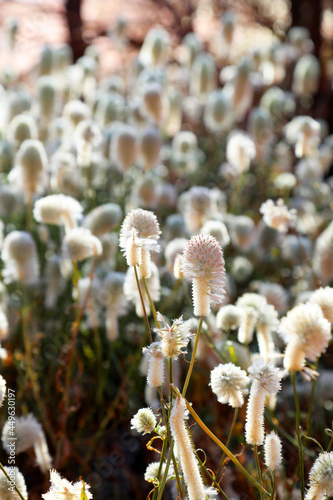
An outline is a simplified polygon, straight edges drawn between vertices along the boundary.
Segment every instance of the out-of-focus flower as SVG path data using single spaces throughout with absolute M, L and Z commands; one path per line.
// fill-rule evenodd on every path
M 117 204 L 113 203 L 106 203 L 108 204 L 101 205 L 91 211 L 86 217 L 83 223 L 84 227 L 88 228 L 94 235 L 99 237 L 106 233 L 108 233 L 118 226 L 121 220 L 122 216 L 122 211 L 121 207 Z
M 1 255 L 4 263 L 3 276 L 6 283 L 17 281 L 30 285 L 36 282 L 39 274 L 39 264 L 37 258 L 37 250 L 35 242 L 30 233 L 22 231 L 13 231 L 6 236 L 3 243 L 2 253 Z
M 292 119 L 284 128 L 285 135 L 288 141 L 295 146 L 295 155 L 299 158 L 316 156 L 320 140 L 320 123 L 308 116 L 299 116 Z
M 164 63 L 167 57 L 169 46 L 169 36 L 166 30 L 160 28 L 156 28 L 148 31 L 143 44 L 141 48 L 139 56 L 139 60 L 146 66 L 157 66 Z
M 306 54 L 299 58 L 295 67 L 293 75 L 292 89 L 295 94 L 299 96 L 310 94 L 310 95 L 315 94 L 318 90 L 319 87 L 320 71 L 321 73 L 319 60 L 315 56 L 311 54 Z
M 64 257 L 69 259 L 75 262 L 79 261 L 84 260 L 90 257 L 96 257 L 102 254 L 102 245 L 99 239 L 90 232 L 89 230 L 82 227 L 78 227 L 71 230 L 67 233 L 63 241 L 62 248 L 62 252 Z
M 33 212 L 34 218 L 41 223 L 59 225 L 64 225 L 67 232 L 77 226 L 77 220 L 81 219 L 83 209 L 80 203 L 72 197 L 61 194 L 55 194 L 47 196 L 36 201 Z
M 252 139 L 245 133 L 241 131 L 233 131 L 228 137 L 227 142 L 226 157 L 231 166 L 234 168 L 236 172 L 240 174 L 248 170 L 251 164 L 251 160 L 255 158 L 256 154 L 256 150 L 255 145 Z
M 139 317 L 143 317 L 144 313 L 143 314 L 142 306 L 139 293 L 137 286 L 134 269 L 133 267 L 130 267 L 127 272 L 125 277 L 124 288 L 124 294 L 128 301 L 133 303 L 136 308 L 136 312 Z M 152 262 L 150 262 L 149 267 L 149 276 L 146 280 L 147 285 L 151 298 L 153 302 L 158 302 L 160 298 L 160 282 L 158 269 L 156 265 Z M 148 316 L 151 311 L 150 307 L 150 303 L 144 287 L 143 286 L 142 281 L 140 284 L 143 296 L 144 304 Z
M 309 300 L 310 303 L 314 303 L 319 305 L 325 318 L 331 323 L 333 323 L 333 288 L 327 286 L 327 287 L 316 290 L 311 296 Z
M 324 283 L 328 283 L 333 277 L 333 222 L 331 222 L 326 228 L 318 237 L 316 240 L 315 245 L 313 257 L 313 262 L 314 268 Z
M 138 152 L 138 147 L 135 128 L 129 125 L 121 124 L 114 132 L 112 136 L 110 147 L 110 158 L 121 171 L 127 170 L 135 164 Z
M 288 231 L 288 227 L 293 224 L 296 219 L 296 213 L 297 213 L 295 209 L 288 209 L 283 200 L 282 199 L 278 199 L 276 204 L 274 204 L 273 200 L 269 199 L 261 205 L 260 209 L 260 213 L 262 213 L 264 222 L 270 227 L 282 233 L 286 233 Z

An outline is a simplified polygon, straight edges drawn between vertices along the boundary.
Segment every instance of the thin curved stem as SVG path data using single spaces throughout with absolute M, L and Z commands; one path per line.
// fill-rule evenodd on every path
M 133 265 L 136 279 L 136 281 L 140 297 L 140 299 L 143 311 L 144 317 L 145 322 L 148 335 L 149 339 L 149 342 L 152 343 L 152 337 L 149 325 L 149 323 L 146 311 L 144 302 L 141 288 L 137 271 L 137 267 Z
M 316 379 L 315 377 L 312 381 L 312 382 L 309 405 L 308 410 L 307 423 L 306 432 L 306 436 L 308 436 L 310 431 L 311 425 L 312 414 L 314 399 L 316 383 Z M 318 366 L 319 362 L 319 358 L 318 358 L 315 365 L 315 370 L 317 371 Z
M 262 487 L 262 476 L 261 471 L 259 458 L 258 449 L 257 445 L 254 445 L 254 452 L 256 465 L 258 480 L 259 483 Z M 263 496 L 261 492 L 260 493 L 260 498 L 263 499 Z
M 227 449 L 229 446 L 230 442 L 235 426 L 237 419 L 239 409 L 237 406 L 235 409 L 232 423 L 227 440 L 226 445 Z M 218 478 L 222 469 L 224 460 L 225 460 L 226 455 L 224 451 L 218 469 L 216 473 L 216 477 Z
M 195 360 L 196 350 L 197 352 L 198 343 L 201 331 L 204 318 L 204 316 L 201 316 L 195 340 L 195 342 L 193 350 L 189 369 L 187 373 L 186 379 L 184 385 L 182 393 L 182 395 L 185 399 L 185 397 L 190 380 Z
M 148 297 L 151 309 L 154 317 L 155 323 L 157 328 L 160 328 L 160 324 L 157 318 L 156 309 L 150 295 L 146 280 L 144 277 L 142 281 L 143 281 L 146 293 Z
M 301 496 L 302 500 L 304 500 L 304 469 L 303 448 L 301 439 L 300 426 L 300 409 L 298 397 L 296 387 L 295 376 L 295 372 L 292 370 L 291 375 L 294 394 L 296 414 L 296 435 L 298 444 L 299 452 L 299 460 L 300 476 Z

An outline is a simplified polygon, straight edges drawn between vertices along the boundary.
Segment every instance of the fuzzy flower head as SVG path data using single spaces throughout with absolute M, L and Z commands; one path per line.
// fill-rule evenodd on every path
M 61 194 L 56 194 L 47 196 L 36 201 L 33 213 L 35 219 L 39 222 L 47 224 L 64 225 L 67 229 L 71 229 L 76 226 L 76 222 L 81 216 L 83 209 L 80 203 L 75 199 L 70 196 L 68 196 Z
M 24 477 L 17 467 L 9 466 L 11 467 L 3 466 L 7 474 L 13 481 L 15 485 L 25 500 L 28 500 L 28 495 Z M 0 473 L 0 496 L 1 500 L 20 500 L 21 497 L 17 494 L 15 490 L 8 489 L 12 487 L 12 484 L 8 482 L 8 480 L 1 470 Z
M 178 319 L 173 320 L 172 327 L 168 324 L 160 313 L 157 313 L 158 321 L 164 326 L 154 329 L 161 339 L 161 350 L 164 357 L 172 359 L 176 359 L 180 355 L 187 352 L 181 349 L 186 348 L 190 340 L 194 336 L 190 329 L 191 320 L 183 321 L 182 316 Z
M 6 395 L 6 382 L 4 378 L 0 375 L 0 407 L 2 406 L 4 399 Z
M 131 420 L 131 429 L 134 429 L 143 435 L 151 433 L 153 431 L 157 424 L 156 418 L 153 412 L 150 408 L 142 408 L 135 414 Z
M 265 391 L 268 394 L 276 394 L 280 389 L 280 382 L 282 375 L 279 369 L 274 366 L 272 362 L 267 362 L 262 359 L 256 359 L 249 368 L 248 371 L 249 376 L 252 381 L 257 381 L 258 389 Z
M 184 277 L 188 278 L 193 280 L 193 288 L 194 314 L 200 316 L 207 315 L 210 310 L 210 303 L 218 304 L 223 302 L 225 294 L 225 267 L 222 250 L 216 239 L 210 235 L 200 234 L 191 238 L 184 250 L 182 260 L 182 270 Z
M 226 156 L 227 160 L 237 173 L 242 173 L 246 171 L 250 168 L 251 161 L 255 158 L 256 154 L 256 150 L 255 145 L 253 141 L 246 133 L 239 131 L 234 131 L 229 135 L 227 143 Z
M 278 199 L 276 205 L 271 198 L 261 205 L 260 211 L 263 215 L 263 219 L 266 225 L 282 233 L 286 233 L 288 231 L 288 227 L 295 221 L 296 217 L 296 209 L 289 209 L 284 203 L 283 199 Z
M 314 362 L 326 349 L 331 336 L 331 324 L 323 315 L 322 311 L 319 305 L 315 303 L 309 303 L 298 305 L 288 312 L 288 314 L 281 320 L 279 332 L 283 339 L 287 344 L 284 362 L 285 369 L 296 370 L 301 370 L 304 364 L 304 358 L 308 358 L 309 360 Z
M 164 357 L 162 353 L 160 342 L 154 342 L 147 347 L 148 348 L 143 348 L 143 353 L 148 357 L 148 361 L 147 384 L 151 387 L 161 387 L 164 382 Z
M 273 472 L 280 467 L 282 460 L 282 446 L 281 441 L 277 434 L 273 431 L 266 436 L 264 445 L 265 459 L 265 463 L 269 470 Z
M 88 499 L 92 499 L 93 497 L 91 493 L 89 492 L 90 486 L 86 483 L 82 481 L 79 481 L 73 484 L 66 479 L 62 478 L 59 473 L 55 470 L 50 470 L 50 477 L 51 485 L 48 492 L 42 495 L 43 500 L 80 500 L 83 498 L 82 491 L 84 491 Z
M 16 448 L 16 453 L 21 453 L 26 451 L 33 446 L 43 433 L 43 430 L 41 425 L 31 413 L 26 416 L 22 417 L 15 417 L 15 426 Z M 2 441 L 4 449 L 9 452 L 8 444 L 8 440 L 11 435 L 11 426 L 8 420 L 3 427 L 2 436 Z
M 158 474 L 160 462 L 151 462 L 147 467 L 144 476 L 145 481 L 156 484 L 158 484 Z M 173 477 L 174 475 L 174 470 L 172 464 L 169 468 L 167 476 L 167 481 Z M 163 478 L 165 470 L 166 465 L 167 464 L 163 463 L 159 478 L 160 480 Z
M 309 482 L 311 488 L 318 486 L 323 489 L 325 494 L 330 497 L 333 495 L 333 452 L 324 452 L 319 455 L 312 467 L 309 474 L 310 484 Z
M 3 275 L 5 283 L 10 283 L 14 281 L 19 281 L 28 285 L 36 282 L 39 272 L 39 266 L 37 258 L 37 250 L 35 242 L 31 234 L 24 231 L 13 231 L 8 234 L 4 240 L 1 256 L 4 262 L 4 266 Z
M 331 323 L 333 323 L 333 287 L 327 287 L 316 290 L 311 296 L 309 300 L 310 303 L 315 303 L 319 305 L 322 310 L 324 317 Z
M 228 404 L 234 408 L 243 406 L 244 400 L 244 396 L 247 392 L 246 386 L 249 382 L 249 378 L 245 371 L 232 363 L 220 364 L 211 371 L 211 378 L 210 385 L 213 392 L 217 395 L 219 403 Z
M 87 229 L 80 227 L 79 228 L 75 228 L 68 232 L 63 241 L 62 250 L 65 257 L 73 261 L 80 261 L 86 259 L 90 257 L 94 257 L 98 256 L 102 254 L 102 245 L 99 239 L 95 236 Z
M 152 250 L 159 251 L 159 246 L 157 242 L 161 233 L 157 218 L 153 212 L 141 209 L 133 209 L 126 217 L 122 225 L 120 232 L 119 245 L 125 254 L 129 239 L 135 238 L 138 246 L 143 247 L 150 251 Z

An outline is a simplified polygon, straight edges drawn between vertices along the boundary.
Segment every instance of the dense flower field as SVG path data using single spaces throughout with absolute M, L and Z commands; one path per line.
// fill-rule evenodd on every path
M 99 54 L 93 45 L 73 64 L 70 46 L 45 47 L 29 82 L 22 82 L 14 66 L 0 75 L 0 273 L 0 387 L 2 444 L 0 472 L 0 500 L 175 499 L 203 500 L 210 498 L 240 499 L 319 500 L 333 495 L 333 394 L 332 390 L 333 254 L 333 139 L 326 121 L 314 118 L 314 102 L 323 80 L 333 90 L 333 64 L 323 67 L 313 53 L 313 44 L 306 28 L 291 28 L 282 40 L 273 37 L 270 46 L 249 47 L 245 55 L 234 56 L 236 16 L 226 11 L 220 22 L 220 32 L 213 51 L 194 33 L 188 33 L 177 47 L 163 28 L 151 28 L 134 63 L 105 78 L 100 78 Z M 7 55 L 14 54 L 18 25 L 9 19 L 6 28 Z M 120 20 L 113 34 L 122 52 L 126 44 L 126 22 Z

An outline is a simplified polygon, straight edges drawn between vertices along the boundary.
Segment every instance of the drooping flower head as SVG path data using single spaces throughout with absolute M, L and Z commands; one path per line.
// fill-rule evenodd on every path
M 55 470 L 50 470 L 50 477 L 51 485 L 48 492 L 42 495 L 43 500 L 81 500 L 82 496 L 81 495 L 82 491 L 84 491 L 88 499 L 92 499 L 93 497 L 91 493 L 89 492 L 90 486 L 82 480 L 75 483 L 74 484 L 68 481 L 67 479 L 61 478 L 60 474 Z
M 33 213 L 34 217 L 38 222 L 57 225 L 65 225 L 67 230 L 72 229 L 76 226 L 76 222 L 81 216 L 83 209 L 80 203 L 75 199 L 70 196 L 68 196 L 61 194 L 56 194 L 47 196 L 36 201 Z
M 244 370 L 232 363 L 225 364 L 220 364 L 211 371 L 211 376 L 210 385 L 213 392 L 217 395 L 219 403 L 228 404 L 234 408 L 243 406 L 244 400 L 244 396 L 247 392 L 246 386 L 249 382 L 249 378 Z
M 24 231 L 13 231 L 8 234 L 4 240 L 1 256 L 4 262 L 3 276 L 5 283 L 10 283 L 15 281 L 19 281 L 27 285 L 33 284 L 37 279 L 39 272 L 39 265 L 37 257 L 37 250 L 35 242 L 31 234 Z
M 284 367 L 288 370 L 302 370 L 306 358 L 314 362 L 326 349 L 331 336 L 331 324 L 323 315 L 322 311 L 319 305 L 315 303 L 308 303 L 306 304 L 300 304 L 295 307 L 281 320 L 279 332 L 282 337 L 287 344 L 284 361 Z
M 193 280 L 193 292 L 194 314 L 198 316 L 203 316 L 209 314 L 211 303 L 218 304 L 223 302 L 225 294 L 225 267 L 222 250 L 216 239 L 210 235 L 204 235 L 200 234 L 191 238 L 184 250 L 182 260 L 182 271 L 185 277 Z
M 82 227 L 77 227 L 68 232 L 63 241 L 62 250 L 65 257 L 73 261 L 80 261 L 90 257 L 95 257 L 102 254 L 102 245 L 100 241 L 96 236 L 92 235 L 90 231 Z
M 182 349 L 187 347 L 188 344 L 193 335 L 190 329 L 191 320 L 183 321 L 182 316 L 178 319 L 173 320 L 172 327 L 168 324 L 160 313 L 157 313 L 158 321 L 164 326 L 154 329 L 161 339 L 161 350 L 164 357 L 172 359 L 176 359 L 180 354 L 185 353 Z

